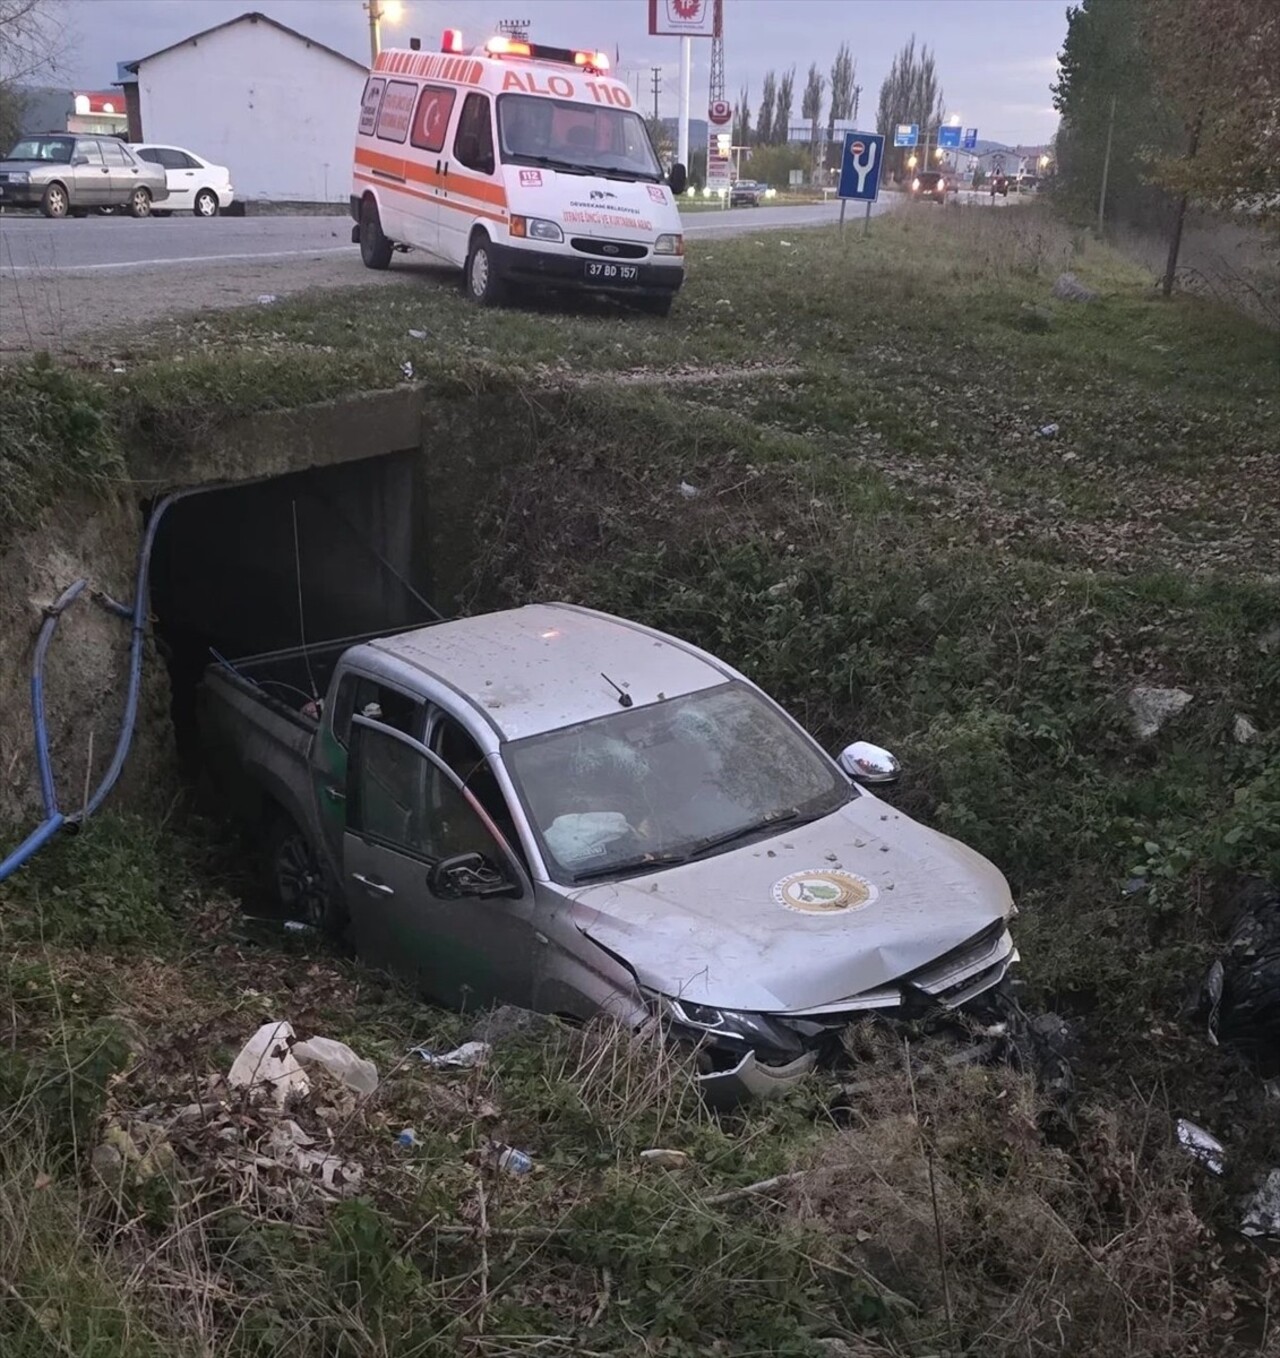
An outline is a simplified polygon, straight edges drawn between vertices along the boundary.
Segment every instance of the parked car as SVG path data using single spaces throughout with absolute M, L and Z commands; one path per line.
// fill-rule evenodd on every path
M 930 198 L 939 203 L 945 203 L 948 194 L 953 190 L 946 175 L 939 171 L 919 171 L 914 176 L 910 185 L 911 197 L 919 199 Z
M 250 826 L 268 827 L 270 882 L 289 914 L 349 932 L 361 956 L 398 972 L 435 1001 L 472 1008 L 505 1002 L 584 1021 L 603 1011 L 635 1026 L 658 1020 L 674 1038 L 701 1044 L 704 1089 L 714 1101 L 783 1089 L 838 1047 L 845 1027 L 870 1015 L 946 1014 L 995 989 L 1017 957 L 1007 923 L 1016 911 L 1002 873 L 972 849 L 914 821 L 868 790 L 898 774 L 891 754 L 858 742 L 834 758 L 755 685 L 717 658 L 675 637 L 583 607 L 549 603 L 445 622 L 355 644 L 295 650 L 210 666 L 197 689 L 197 728 L 210 780 Z
M 730 194 L 730 206 L 759 206 L 764 200 L 767 190 L 764 184 L 754 181 L 736 181 L 731 187 Z
M 1036 175 L 1027 174 L 1019 176 L 1014 183 L 1014 188 L 1017 193 L 1033 193 L 1037 191 L 1039 181 Z
M 229 169 L 214 164 L 186 149 L 160 144 L 131 144 L 130 148 L 139 159 L 158 165 L 164 170 L 169 193 L 165 209 L 155 215 L 167 215 L 173 211 L 191 211 L 197 217 L 214 218 L 235 200 Z
M 95 207 L 126 208 L 133 217 L 149 217 L 154 203 L 165 201 L 170 195 L 162 168 L 138 159 L 124 143 L 110 136 L 85 137 L 68 134 L 42 134 L 22 137 L 0 163 L 0 206 L 38 207 L 47 218 L 82 217 Z

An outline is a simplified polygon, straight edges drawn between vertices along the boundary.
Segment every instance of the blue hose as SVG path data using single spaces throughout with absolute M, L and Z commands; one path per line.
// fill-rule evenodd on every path
M 136 719 L 142 671 L 143 648 L 148 610 L 148 579 L 151 553 L 160 522 L 170 505 L 185 493 L 175 492 L 162 499 L 153 509 L 139 548 L 133 606 L 129 677 L 124 713 L 119 737 L 109 766 L 98 786 L 76 818 L 83 821 L 95 812 L 113 789 L 123 769 L 131 743 Z
M 127 757 L 136 724 L 146 626 L 150 558 L 161 519 L 174 501 L 199 491 L 191 490 L 169 494 L 155 505 L 139 547 L 134 598 L 131 608 L 103 595 L 94 596 L 108 611 L 131 619 L 130 662 L 128 684 L 120 734 L 108 769 L 82 810 L 67 818 L 58 809 L 43 701 L 43 663 L 61 612 L 85 589 L 86 580 L 75 581 L 46 611 L 35 649 L 31 690 L 37 764 L 46 819 L 11 853 L 0 862 L 0 881 L 4 881 L 62 829 L 73 830 L 99 808 L 118 781 Z
M 21 845 L 0 863 L 0 882 L 8 877 L 29 859 L 63 827 L 66 819 L 59 813 L 55 813 L 34 830 Z
M 45 714 L 43 688 L 43 667 L 48 648 L 62 612 L 78 597 L 88 583 L 84 578 L 69 586 L 45 612 L 35 648 L 31 684 L 31 701 L 37 760 L 44 810 L 47 819 L 53 819 L 58 813 L 57 799 L 54 785 Z

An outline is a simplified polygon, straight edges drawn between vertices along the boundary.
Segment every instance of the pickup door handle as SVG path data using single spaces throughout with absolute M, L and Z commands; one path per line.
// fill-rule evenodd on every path
M 395 894 L 393 888 L 383 883 L 372 880 L 358 873 L 353 873 L 353 879 L 359 883 L 368 891 L 377 895 L 389 897 Z
M 327 799 L 333 802 L 345 802 L 346 798 L 345 792 L 336 787 L 329 785 L 323 786 L 323 792 Z

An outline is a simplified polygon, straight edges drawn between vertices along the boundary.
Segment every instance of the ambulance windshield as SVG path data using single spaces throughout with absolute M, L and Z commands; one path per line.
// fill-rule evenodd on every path
M 498 123 L 502 160 L 507 163 L 536 165 L 571 173 L 603 175 L 660 182 L 663 176 L 643 121 L 635 112 L 560 99 L 506 93 L 498 98 Z

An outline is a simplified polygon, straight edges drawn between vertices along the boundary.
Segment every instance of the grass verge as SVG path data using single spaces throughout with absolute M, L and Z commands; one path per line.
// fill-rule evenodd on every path
M 105 820 L 0 895 L 2 1002 L 14 1029 L 4 1062 L 0 1339 L 15 1354 L 492 1354 L 1103 1355 L 1244 1354 L 1274 1344 L 1275 1264 L 1235 1234 L 1239 1199 L 1280 1133 L 1254 1072 L 1177 1019 L 1220 935 L 1223 911 L 1240 877 L 1280 874 L 1280 583 L 1274 338 L 1234 313 L 1191 299 L 1160 303 L 1144 274 L 1039 214 L 920 207 L 859 237 L 784 233 L 699 247 L 670 324 L 585 306 L 477 313 L 436 282 L 317 298 L 192 321 L 53 378 L 45 403 L 101 411 L 89 462 L 110 477 L 116 448 L 235 415 L 400 383 L 403 363 L 461 396 L 522 403 L 530 452 L 487 488 L 473 604 L 568 596 L 644 619 L 717 650 L 775 693 L 832 747 L 859 735 L 895 746 L 908 768 L 899 803 L 992 856 L 1012 879 L 1029 990 L 1085 1025 L 1079 1097 L 1066 1121 L 1010 1070 L 958 1072 L 872 1032 L 853 1037 L 868 1077 L 851 1090 L 822 1075 L 787 1101 L 712 1121 L 690 1096 L 687 1070 L 617 1032 L 548 1027 L 506 1039 L 485 1071 L 441 1076 L 403 1061 L 411 1041 L 455 1042 L 468 1022 L 423 1008 L 359 967 L 249 937 L 193 837 Z M 363 1173 L 359 1193 L 331 1200 L 263 1153 L 279 1120 L 235 1101 L 212 1080 L 259 1021 L 275 1017 L 351 1043 L 387 1076 L 375 1099 L 356 1107 L 325 1087 L 291 1118 Z M 1212 1182 L 1176 1150 L 1171 1123 L 1181 1114 L 1208 1123 L 1231 1147 L 1229 1178 Z M 1156 737 L 1134 736 L 1128 703 L 1134 685 L 1182 686 L 1194 700 Z M 525 1180 L 494 1175 L 480 1152 L 488 1137 L 529 1148 L 540 1169 Z M 1087 306 L 1054 302 L 1051 280 L 1069 266 L 1102 294 Z M 114 1180 L 94 1175 L 90 1155 L 107 1138 L 138 1151 Z M 641 1150 L 684 1151 L 682 1168 L 657 1170 Z M 27 517 L 55 492 L 50 483 L 23 502 Z

